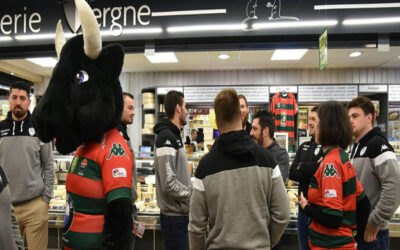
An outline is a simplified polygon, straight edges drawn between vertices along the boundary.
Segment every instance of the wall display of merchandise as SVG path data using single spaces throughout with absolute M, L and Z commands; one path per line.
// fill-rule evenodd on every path
M 0 100 L 0 120 L 2 120 L 6 118 L 7 116 L 7 114 L 9 110 L 9 104 L 8 100 Z

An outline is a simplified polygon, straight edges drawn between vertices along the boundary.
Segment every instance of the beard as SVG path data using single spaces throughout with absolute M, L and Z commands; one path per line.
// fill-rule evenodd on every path
M 181 125 L 184 126 L 187 124 L 186 117 L 187 116 L 181 116 L 179 120 L 180 120 Z
M 253 136 L 251 136 L 252 138 L 255 142 L 257 144 L 262 146 L 263 144 L 263 135 L 262 134 L 257 138 Z
M 27 111 L 28 110 L 19 109 L 18 111 L 15 107 L 14 110 L 12 112 L 15 117 L 20 118 L 21 118 L 26 115 Z
M 242 123 L 242 127 L 244 127 L 246 124 L 248 120 L 248 115 L 249 117 L 248 113 L 245 113 L 243 117 Z

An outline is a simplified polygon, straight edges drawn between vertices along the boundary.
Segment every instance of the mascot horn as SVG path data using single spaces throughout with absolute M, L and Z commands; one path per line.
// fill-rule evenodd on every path
M 124 53 L 122 47 L 116 44 L 102 48 L 100 32 L 97 21 L 91 8 L 84 0 L 75 0 L 75 4 L 78 10 L 82 26 L 83 35 L 75 36 L 66 42 L 63 34 L 61 22 L 57 23 L 56 40 L 56 49 L 59 60 L 53 71 L 50 81 L 45 93 L 39 102 L 32 115 L 32 121 L 40 139 L 45 142 L 49 142 L 55 138 L 57 150 L 64 155 L 76 151 L 66 179 L 67 198 L 67 212 L 63 235 L 64 249 L 130 249 L 132 237 L 132 211 L 131 198 L 133 159 L 132 155 L 125 141 L 115 128 L 119 124 L 123 108 L 123 101 L 119 78 L 123 63 Z

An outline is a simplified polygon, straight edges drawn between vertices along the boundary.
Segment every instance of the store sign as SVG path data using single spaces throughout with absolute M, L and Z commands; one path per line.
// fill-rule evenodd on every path
M 365 21 L 397 16 L 400 5 L 398 1 L 388 0 L 383 3 L 373 2 L 366 0 L 352 1 L 350 5 L 343 1 L 333 0 L 321 5 L 320 1 L 312 0 L 302 1 L 300 5 L 298 0 L 273 1 L 263 0 L 235 0 L 225 1 L 205 0 L 201 1 L 163 0 L 141 0 L 137 1 L 127 0 L 88 0 L 97 19 L 104 41 L 138 40 L 204 37 L 221 37 L 275 35 L 313 35 L 320 34 L 326 27 L 331 34 L 374 33 L 387 33 L 398 32 L 398 27 L 396 21 L 378 22 L 372 25 Z M 1 0 L 0 5 L 0 46 L 48 45 L 53 43 L 55 28 L 58 20 L 61 19 L 67 36 L 70 37 L 79 30 L 80 25 L 74 7 L 73 0 Z
M 400 85 L 389 85 L 388 92 L 388 96 L 389 102 L 400 102 Z
M 161 88 L 157 88 L 157 94 L 160 95 L 166 95 L 169 91 L 173 90 L 178 91 L 183 93 L 183 87 L 159 87 Z
M 328 64 L 328 33 L 326 28 L 323 33 L 319 36 L 319 68 L 320 72 L 321 72 L 325 70 Z
M 284 91 L 286 92 L 293 93 L 297 93 L 297 86 L 270 86 L 270 93 L 273 94 Z
M 387 85 L 359 85 L 359 92 L 362 93 L 387 93 L 388 91 Z
M 346 102 L 350 101 L 358 96 L 358 85 L 314 85 L 312 86 L 299 86 L 298 98 L 298 102 L 306 103 L 319 102 L 333 101 Z
M 249 103 L 269 103 L 269 87 L 265 86 L 217 86 L 209 87 L 203 86 L 205 87 L 184 87 L 184 94 L 186 103 L 213 103 L 215 98 L 218 93 L 224 89 L 229 88 L 234 88 L 238 94 L 243 94 L 246 98 Z

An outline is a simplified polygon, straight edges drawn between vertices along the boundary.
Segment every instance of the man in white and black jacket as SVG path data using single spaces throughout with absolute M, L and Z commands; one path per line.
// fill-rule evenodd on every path
M 369 216 L 364 235 L 356 238 L 358 245 L 358 249 L 390 249 L 390 240 L 388 226 L 389 221 L 398 207 L 400 202 L 400 169 L 394 152 L 392 147 L 387 140 L 380 132 L 379 128 L 373 128 L 375 109 L 371 101 L 365 97 L 357 97 L 348 103 L 349 115 L 355 139 L 355 143 L 352 148 L 350 158 L 355 168 L 357 176 L 362 184 L 371 204 L 372 209 Z
M 11 84 L 9 100 L 10 110 L 6 119 L 0 122 L 0 164 L 3 168 L 8 180 L 11 194 L 11 201 L 14 206 L 14 210 L 22 235 L 26 232 L 26 237 L 29 249 L 38 250 L 47 249 L 48 237 L 48 206 L 53 191 L 54 177 L 54 172 L 52 148 L 50 143 L 44 143 L 39 140 L 31 123 L 31 115 L 29 111 L 30 101 L 29 97 L 30 87 L 23 82 L 16 82 Z
M 270 152 L 261 146 L 256 144 L 246 131 L 242 129 L 239 100 L 237 93 L 232 89 L 227 89 L 220 92 L 214 100 L 214 107 L 216 115 L 216 121 L 221 134 L 216 140 L 210 152 L 202 158 L 195 173 L 195 179 L 193 185 L 193 192 L 190 205 L 189 240 L 191 250 L 216 249 L 269 249 L 278 243 L 290 219 L 289 206 L 289 201 L 277 163 Z M 207 224 L 210 230 L 207 235 Z
M 187 156 L 180 132 L 181 128 L 186 124 L 186 119 L 187 111 L 183 93 L 176 91 L 171 91 L 166 94 L 164 105 L 168 119 L 162 120 L 154 126 L 154 131 L 157 135 L 155 145 L 155 159 L 154 163 L 156 176 L 156 187 L 157 203 L 160 209 L 160 221 L 164 244 L 166 250 L 186 250 L 188 247 L 188 225 L 189 203 L 192 192 Z
M 298 194 L 300 198 L 301 192 L 308 199 L 308 190 L 311 178 L 315 173 L 319 166 L 319 160 L 322 160 L 323 152 L 322 147 L 315 142 L 315 131 L 319 120 L 318 117 L 318 106 L 314 106 L 311 110 L 309 117 L 308 127 L 309 129 L 309 135 L 313 138 L 309 141 L 305 142 L 301 144 L 291 165 L 289 172 L 289 179 L 290 179 L 299 183 Z M 310 249 L 308 242 L 308 229 L 310 222 L 310 218 L 306 216 L 305 212 L 299 206 L 298 215 L 297 228 L 298 226 L 299 249 L 302 250 L 306 250 Z

